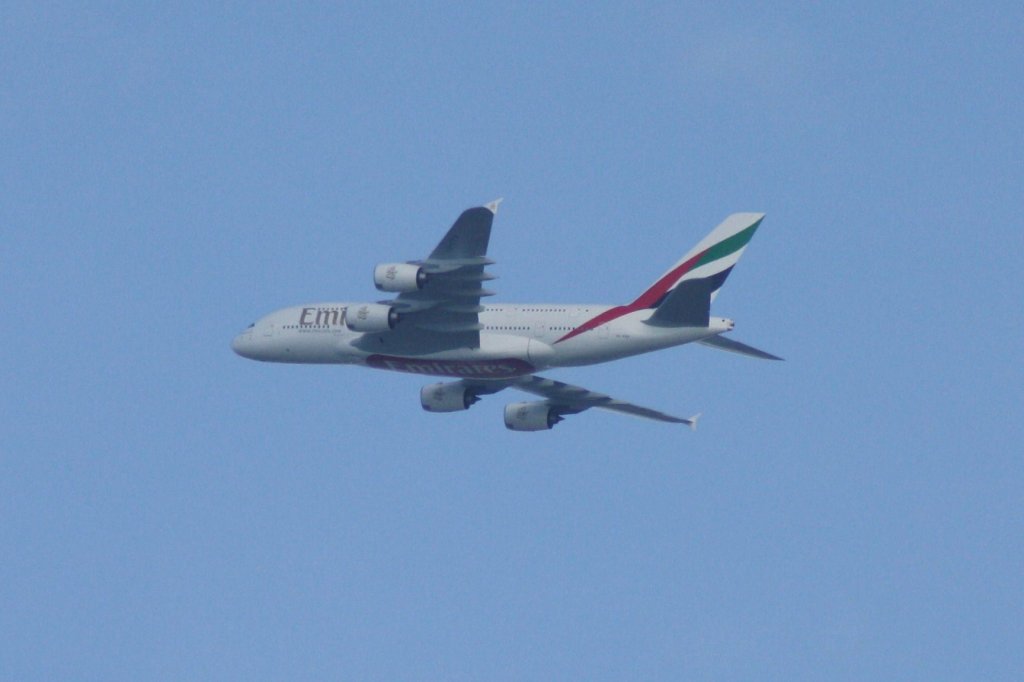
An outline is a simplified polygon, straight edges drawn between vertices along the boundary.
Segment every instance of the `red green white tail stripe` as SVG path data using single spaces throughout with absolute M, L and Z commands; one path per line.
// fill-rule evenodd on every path
M 565 335 L 555 343 L 565 341 L 627 314 L 645 309 L 657 308 L 669 293 L 682 282 L 697 279 L 710 280 L 711 300 L 713 300 L 764 218 L 764 213 L 738 213 L 729 216 L 651 286 L 630 304 L 610 309 L 591 319 Z

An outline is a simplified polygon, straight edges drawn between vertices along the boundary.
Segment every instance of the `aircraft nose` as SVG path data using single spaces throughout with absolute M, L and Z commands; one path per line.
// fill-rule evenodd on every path
M 247 332 L 243 332 L 235 337 L 232 342 L 231 345 L 232 350 L 237 354 L 243 357 L 250 357 L 250 352 L 249 352 L 251 337 L 251 333 Z

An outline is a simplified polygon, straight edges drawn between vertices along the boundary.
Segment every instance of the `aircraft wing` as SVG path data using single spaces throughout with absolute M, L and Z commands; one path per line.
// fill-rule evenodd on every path
M 442 344 L 451 347 L 479 347 L 479 313 L 483 310 L 479 300 L 494 293 L 483 288 L 482 283 L 495 278 L 484 271 L 485 267 L 493 263 L 486 255 L 493 220 L 501 199 L 484 206 L 468 209 L 462 213 L 427 259 L 415 262 L 428 276 L 424 287 L 416 291 L 399 294 L 391 304 L 404 320 L 404 325 L 436 333 Z
M 613 398 L 607 395 L 576 386 L 534 375 L 512 379 L 496 381 L 476 382 L 463 380 L 463 383 L 480 394 L 489 394 L 511 387 L 545 398 L 558 415 L 575 414 L 591 408 L 599 408 L 630 415 L 670 423 L 685 424 L 695 430 L 700 414 L 687 418 L 682 418 Z

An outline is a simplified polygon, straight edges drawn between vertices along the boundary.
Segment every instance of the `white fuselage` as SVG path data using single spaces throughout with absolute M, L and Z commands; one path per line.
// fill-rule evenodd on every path
M 286 308 L 267 315 L 238 335 L 231 347 L 242 356 L 261 361 L 311 364 L 351 364 L 424 375 L 482 379 L 500 379 L 531 374 L 546 368 L 595 364 L 697 341 L 733 329 L 731 319 L 712 317 L 707 327 L 680 327 L 658 326 L 645 323 L 653 311 L 645 309 L 617 314 L 615 305 L 501 304 L 486 306 L 480 314 L 480 346 L 434 350 L 414 332 L 403 334 L 400 322 L 396 329 L 379 333 L 358 333 L 348 328 L 344 319 L 350 303 L 321 303 Z M 600 316 L 614 318 L 599 324 L 593 322 Z

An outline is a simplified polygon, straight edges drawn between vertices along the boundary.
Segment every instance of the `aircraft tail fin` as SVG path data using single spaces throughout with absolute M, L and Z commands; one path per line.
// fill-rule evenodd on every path
M 695 304 L 698 312 L 703 310 L 705 296 L 709 307 L 764 218 L 764 213 L 737 213 L 729 216 L 703 239 L 629 306 L 631 309 L 660 308 L 682 284 L 688 284 L 681 294 L 674 297 L 672 312 L 677 314 L 680 310 L 687 309 L 686 317 L 694 313 L 687 308 Z M 705 320 L 703 326 L 707 324 L 705 313 L 701 313 L 697 317 Z M 698 304 L 690 303 L 690 299 L 696 300 Z
M 645 310 L 654 310 L 646 322 L 655 326 L 684 326 L 709 327 L 710 305 L 764 218 L 764 213 L 737 213 L 729 216 L 703 239 L 669 270 L 630 304 L 613 308 L 604 312 L 572 330 L 555 343 L 562 342 L 584 333 L 624 314 Z

